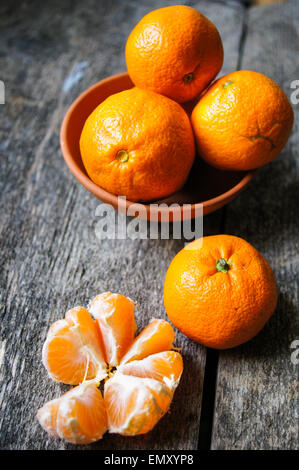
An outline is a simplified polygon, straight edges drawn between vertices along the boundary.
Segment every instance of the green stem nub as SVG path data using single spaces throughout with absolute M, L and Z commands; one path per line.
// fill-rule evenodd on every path
M 129 157 L 129 155 L 128 151 L 123 149 L 124 150 L 119 150 L 116 155 L 117 160 L 123 163 L 128 161 Z
M 225 89 L 230 85 L 234 83 L 230 80 L 228 80 L 228 81 L 224 83 L 223 88 Z
M 186 83 L 190 83 L 194 78 L 194 76 L 192 72 L 187 74 L 183 77 L 183 81 Z
M 231 266 L 229 262 L 225 259 L 224 258 L 220 258 L 216 263 L 216 268 L 218 272 L 220 272 L 227 273 Z

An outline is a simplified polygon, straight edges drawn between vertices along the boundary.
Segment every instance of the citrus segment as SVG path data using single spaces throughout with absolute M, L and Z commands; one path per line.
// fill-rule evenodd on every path
M 51 327 L 43 347 L 42 356 L 43 363 L 47 370 L 49 375 L 53 380 L 62 382 L 67 384 L 76 385 L 85 379 L 92 379 L 96 377 L 100 380 L 106 376 L 106 368 L 100 339 L 95 322 L 87 310 L 81 307 L 75 307 L 66 313 L 65 318 L 54 323 Z
M 86 382 L 71 390 L 58 399 L 48 402 L 39 410 L 37 415 L 40 423 L 45 430 L 51 434 L 64 439 L 74 444 L 86 444 L 100 439 L 107 429 L 107 416 L 104 401 L 96 382 Z
M 109 432 L 132 436 L 149 432 L 156 424 L 169 408 L 172 399 L 173 393 L 167 386 L 160 382 L 153 379 L 143 378 L 126 375 L 117 372 L 113 377 L 105 383 L 104 396 L 108 418 Z
M 121 358 L 134 340 L 136 329 L 136 324 L 134 314 L 135 305 L 132 300 L 120 294 L 115 294 L 108 292 L 96 296 L 90 303 L 89 310 L 95 319 L 99 327 L 103 340 L 105 350 L 106 360 L 110 366 L 114 367 L 118 365 Z
M 145 329 L 134 339 L 136 328 L 134 313 L 135 304 L 132 300 L 119 294 L 107 292 L 95 297 L 90 303 L 89 308 L 95 320 L 87 310 L 81 307 L 75 307 L 67 312 L 64 319 L 56 321 L 50 328 L 43 349 L 43 361 L 51 378 L 71 384 L 82 383 L 61 397 L 48 402 L 38 410 L 37 417 L 42 427 L 50 434 L 75 444 L 86 444 L 100 439 L 105 431 L 127 435 L 144 434 L 151 430 L 169 408 L 176 388 L 179 383 L 183 368 L 182 357 L 178 352 L 168 350 L 173 346 L 174 332 L 170 324 L 162 319 L 153 319 Z M 104 399 L 98 388 L 102 379 L 106 379 L 104 386 Z
M 159 353 L 153 354 L 141 360 L 136 360 L 119 366 L 118 371 L 124 375 L 131 375 L 137 377 L 154 379 L 163 383 L 173 390 L 177 387 L 183 370 L 183 363 L 181 355 L 177 352 L 173 351 L 167 351 Z
M 153 354 L 171 349 L 173 346 L 174 337 L 175 337 L 174 331 L 170 324 L 166 321 L 161 319 L 153 319 L 142 331 L 135 339 L 133 343 L 121 360 L 121 365 L 131 361 L 143 359 L 151 354 Z

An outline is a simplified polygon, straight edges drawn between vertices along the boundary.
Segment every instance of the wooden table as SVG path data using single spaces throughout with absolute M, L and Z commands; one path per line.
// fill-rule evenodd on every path
M 42 345 L 51 322 L 64 316 L 66 309 L 78 304 L 85 305 L 95 294 L 108 290 L 120 292 L 138 301 L 137 321 L 141 329 L 152 316 L 166 317 L 162 301 L 162 287 L 166 270 L 171 260 L 184 244 L 184 240 L 98 240 L 95 235 L 97 200 L 75 180 L 62 160 L 59 144 L 60 123 L 68 107 L 81 91 L 106 76 L 125 70 L 124 45 L 129 32 L 143 15 L 162 5 L 158 0 L 103 1 L 41 2 L 35 0 L 21 3 L 7 1 L 2 3 L 0 14 L 1 33 L 0 76 L 6 87 L 6 105 L 0 105 L 1 195 L 1 365 L 0 418 L 2 449 L 73 449 L 77 447 L 51 438 L 40 427 L 35 417 L 37 409 L 47 400 L 60 395 L 67 387 L 54 383 L 48 378 L 40 360 Z M 274 270 L 279 288 L 278 310 L 261 333 L 246 345 L 220 353 L 207 349 L 176 332 L 176 345 L 182 347 L 185 370 L 171 410 L 151 433 L 142 437 L 128 438 L 107 434 L 105 438 L 87 449 L 295 449 L 298 437 L 298 401 L 296 392 L 298 366 L 291 361 L 291 342 L 299 336 L 295 318 L 298 313 L 298 170 L 295 159 L 298 135 L 296 122 L 289 144 L 276 160 L 261 170 L 248 189 L 226 208 L 204 218 L 204 235 L 227 233 L 243 237 L 264 254 Z M 277 81 L 290 97 L 292 80 L 299 79 L 298 57 L 299 10 L 297 0 L 281 4 L 249 8 L 239 1 L 166 2 L 162 4 L 186 3 L 195 7 L 215 22 L 223 38 L 225 53 L 224 73 L 240 68 L 261 71 Z M 293 105 L 298 118 L 299 106 Z

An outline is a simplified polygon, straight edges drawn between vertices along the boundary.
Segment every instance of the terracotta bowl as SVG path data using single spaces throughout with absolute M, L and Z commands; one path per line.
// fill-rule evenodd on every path
M 201 205 L 203 215 L 213 212 L 231 201 L 246 187 L 257 171 L 242 172 L 238 171 L 222 171 L 210 166 L 198 157 L 192 169 L 185 185 L 181 190 L 162 200 L 154 201 L 156 207 L 150 207 L 149 203 L 134 203 L 128 200 L 122 199 L 106 191 L 92 182 L 86 172 L 81 159 L 79 144 L 80 135 L 85 121 L 91 112 L 103 101 L 112 94 L 131 88 L 133 85 L 127 73 L 121 73 L 107 78 L 95 84 L 80 95 L 70 107 L 66 114 L 61 127 L 60 139 L 62 154 L 69 168 L 73 174 L 84 187 L 100 200 L 129 215 L 134 215 L 143 219 L 154 220 L 168 220 L 177 221 L 196 216 Z M 185 214 L 183 210 L 183 204 L 191 204 L 191 210 Z M 192 111 L 192 103 L 188 103 L 184 106 L 187 112 Z M 166 206 L 175 203 L 180 205 L 172 208 Z M 163 207 L 158 206 L 163 202 Z

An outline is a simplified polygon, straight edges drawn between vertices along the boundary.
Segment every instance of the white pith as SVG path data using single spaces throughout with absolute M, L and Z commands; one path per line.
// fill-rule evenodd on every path
M 40 411 L 38 415 L 38 418 L 40 423 L 43 428 L 49 432 L 49 427 L 48 425 L 51 421 L 52 415 L 49 409 L 48 408 L 46 409 L 42 409 L 42 413 L 40 409 Z M 54 430 L 57 434 L 57 429 Z M 50 430 L 52 431 L 52 429 Z

